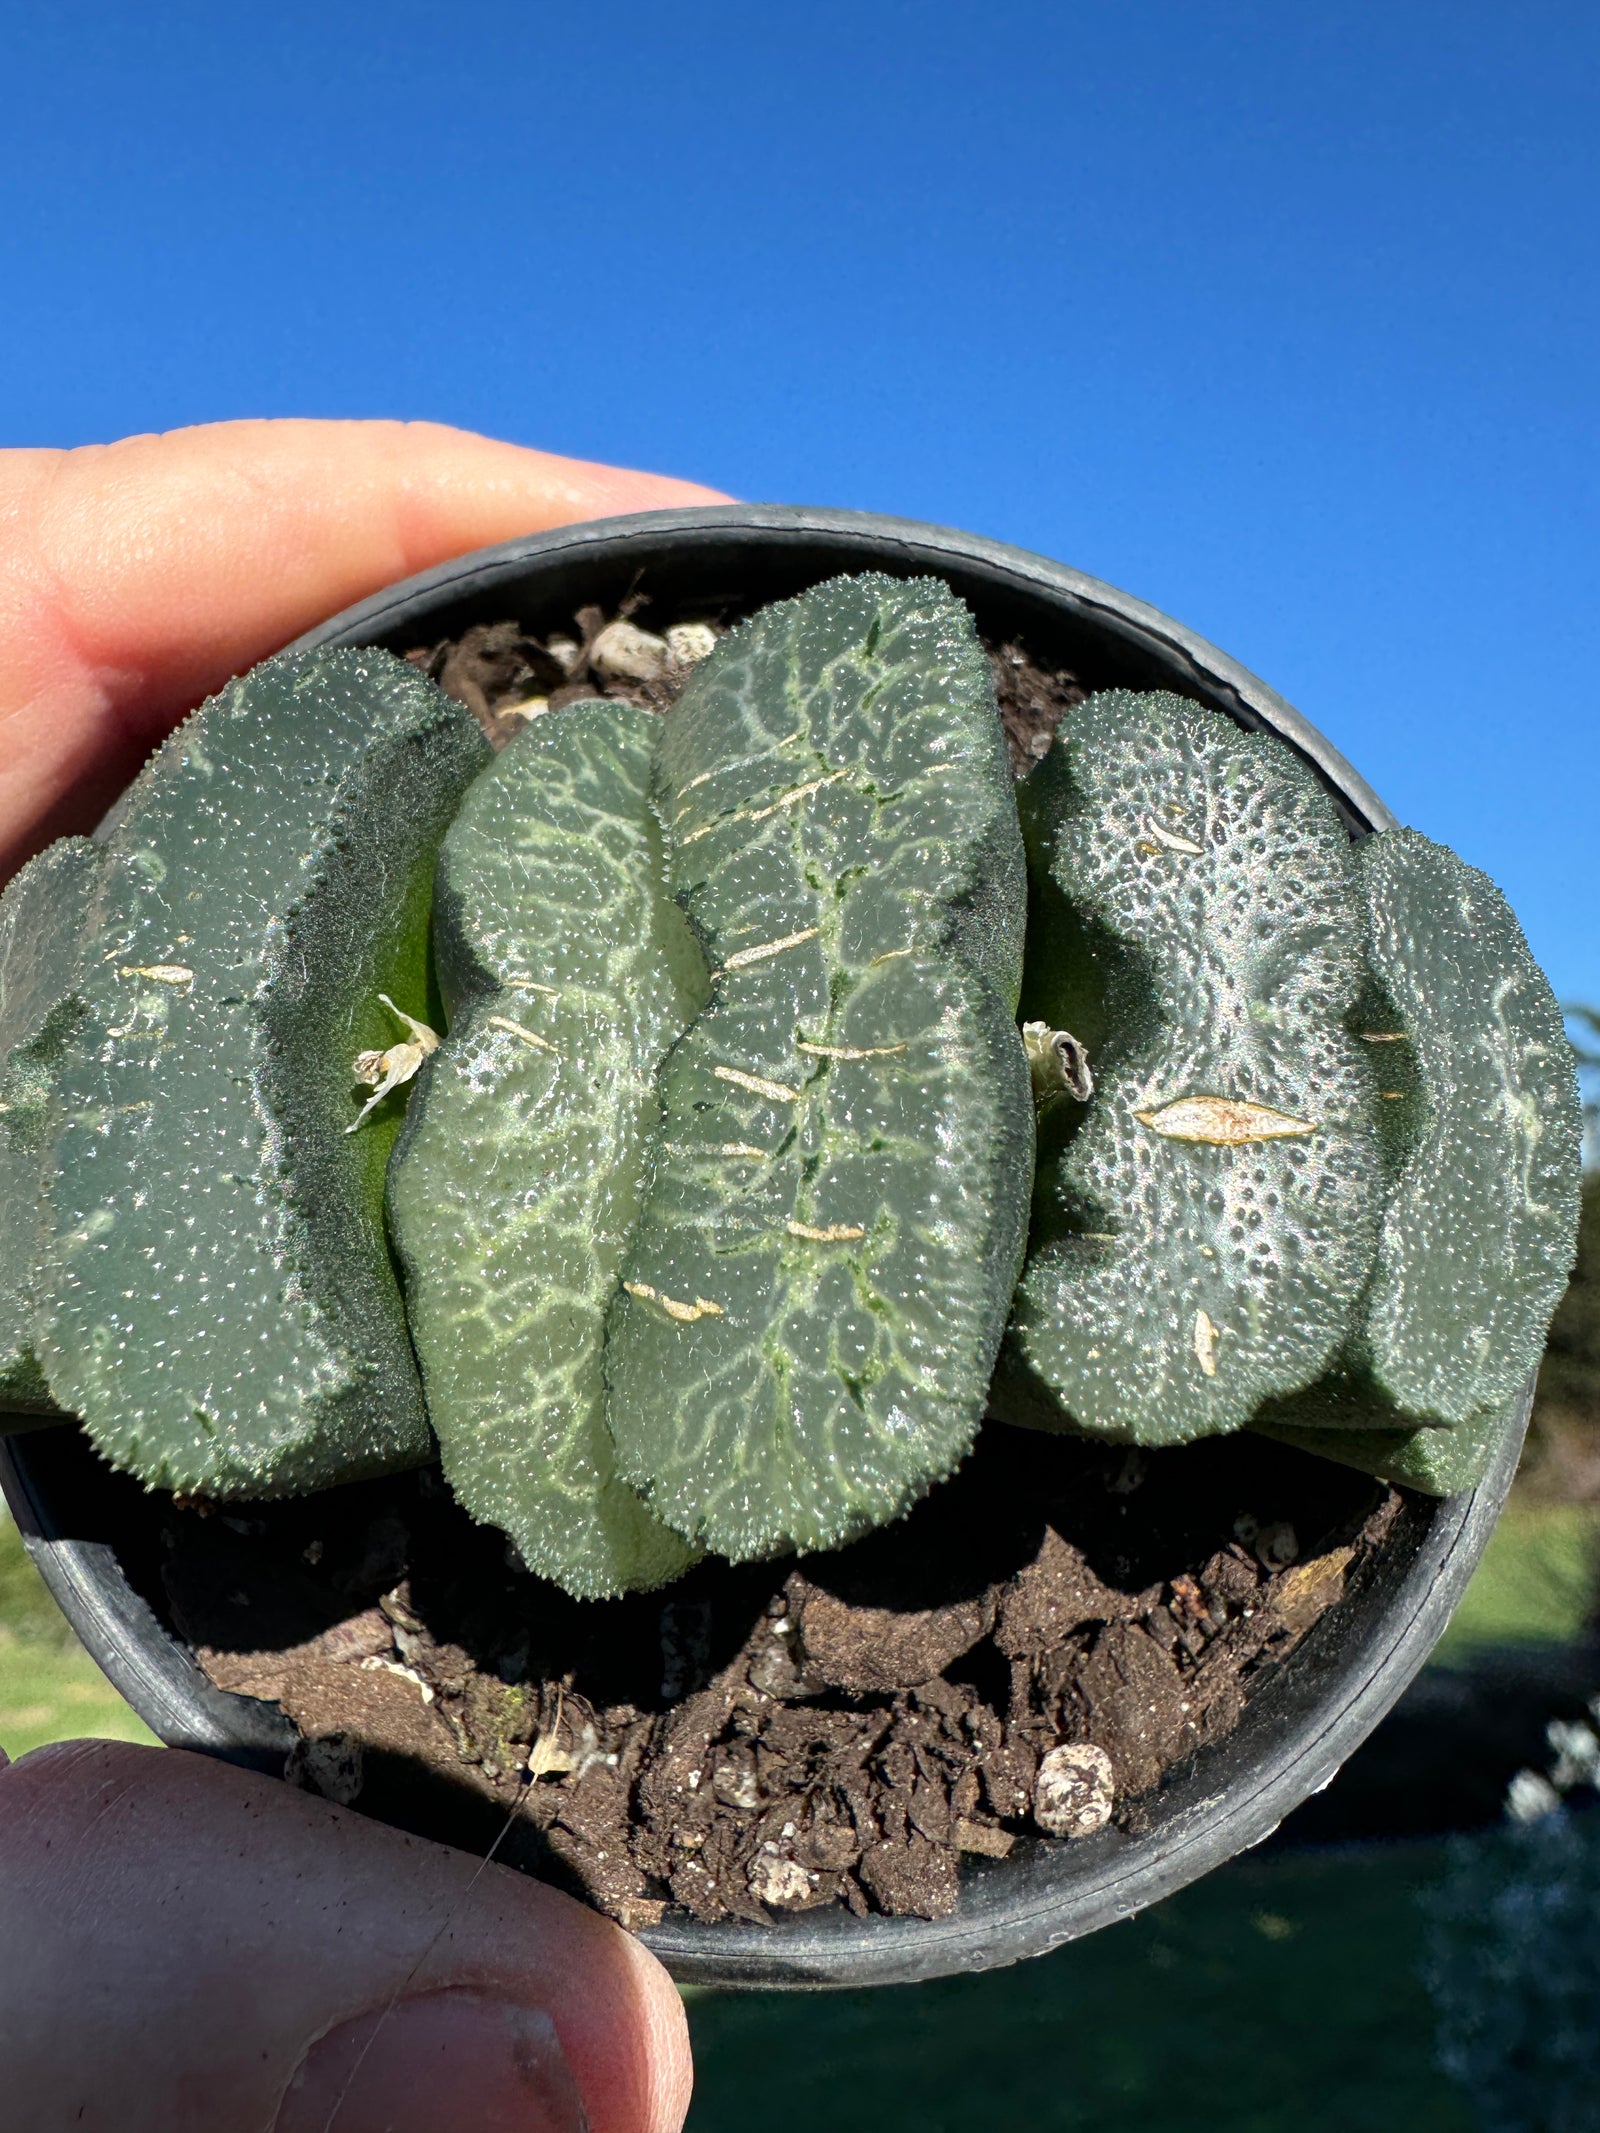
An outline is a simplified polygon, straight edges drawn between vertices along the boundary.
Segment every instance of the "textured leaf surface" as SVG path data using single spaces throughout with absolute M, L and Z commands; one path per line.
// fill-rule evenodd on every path
M 624 1469 L 673 1526 L 732 1558 L 836 1544 L 896 1514 L 959 1461 L 976 1431 L 1023 1240 L 1034 1144 L 1028 1069 L 1012 1014 L 1020 970 L 1025 886 L 1014 795 L 984 656 L 965 610 L 941 583 L 867 577 L 835 581 L 769 609 L 719 642 L 665 724 L 658 784 L 673 888 L 705 943 L 716 991 L 663 1070 L 663 1150 L 607 1336 L 612 1428 Z
M 451 1034 L 424 1071 L 390 1169 L 391 1226 L 406 1269 L 407 1311 L 449 1482 L 467 1511 L 509 1533 L 530 1568 L 584 1597 L 660 1585 L 695 1557 L 618 1476 L 605 1416 L 604 1329 L 658 1126 L 657 1068 L 707 995 L 704 959 L 666 891 L 660 835 L 648 798 L 659 719 L 626 703 L 577 703 L 536 720 L 473 784 L 442 849 L 435 929 Z
M 61 1061 L 40 1347 L 51 1388 L 108 1457 L 150 1483 L 221 1495 L 292 1493 L 428 1457 L 432 1444 L 382 1222 L 383 1170 L 399 1119 L 398 1103 L 352 1137 L 354 1055 L 394 1039 L 378 990 L 426 1016 L 428 916 L 438 839 L 488 748 L 473 720 L 409 667 L 381 652 L 340 652 L 271 660 L 185 723 L 142 773 L 114 835 L 94 906 L 82 983 L 87 1013 Z
M 1075 914 L 1061 952 L 1081 956 L 1085 940 L 1110 944 L 1110 1019 L 1093 1065 L 1096 1092 L 1083 1126 L 1040 1180 L 1033 1250 L 1015 1308 L 1015 1358 L 1051 1398 L 1056 1424 L 1146 1443 L 1174 1442 L 1242 1426 L 1264 1398 L 1297 1390 L 1319 1376 L 1351 1327 L 1375 1247 L 1382 1188 L 1375 1082 L 1364 1049 L 1345 1027 L 1363 977 L 1364 912 L 1347 835 L 1312 773 L 1275 737 L 1243 732 L 1224 716 L 1170 695 L 1110 692 L 1067 712 L 1030 804 L 1057 888 Z M 1038 1397 L 1016 1403 L 1039 1421 Z
M 1454 1427 L 1369 1428 L 1360 1425 L 1372 1413 L 1370 1403 L 1358 1394 L 1351 1402 L 1345 1417 L 1336 1420 L 1326 1403 L 1292 1401 L 1266 1412 L 1251 1425 L 1263 1434 L 1386 1480 L 1444 1498 L 1476 1486 L 1517 1421 L 1518 1398 L 1473 1416 Z M 1328 1426 L 1306 1426 L 1311 1420 Z
M 54 1408 L 34 1354 L 33 1321 L 36 1300 L 37 1210 L 55 1074 L 63 1044 L 82 1011 L 74 991 L 84 919 L 103 853 L 86 839 L 59 840 L 24 867 L 0 896 L 0 1211 L 0 1406 L 48 1412 Z
M 1412 830 L 1368 838 L 1359 853 L 1371 909 L 1373 968 L 1409 1037 L 1420 1094 L 1404 1098 L 1416 1114 L 1413 1148 L 1389 1197 L 1361 1350 L 1377 1383 L 1407 1415 L 1458 1423 L 1510 1399 L 1535 1364 L 1573 1263 L 1579 1213 L 1581 1114 L 1573 1058 L 1556 1001 L 1501 893 L 1485 875 Z

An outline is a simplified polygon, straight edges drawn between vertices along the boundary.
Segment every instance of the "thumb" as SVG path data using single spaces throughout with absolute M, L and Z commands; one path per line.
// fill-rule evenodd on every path
M 387 1828 L 286 1786 L 186 1752 L 84 1741 L 39 1751 L 0 1772 L 0 2059 L 6 2070 L 7 2133 L 216 2133 L 223 2127 L 287 2133 L 555 2133 L 679 2133 L 691 2078 L 682 2009 L 667 1974 L 635 1940 L 571 1899 L 510 1871 Z
M 573 460 L 429 423 L 285 421 L 227 422 L 70 451 L 0 451 L 0 880 L 54 835 L 89 827 L 171 725 L 204 696 L 321 620 L 389 583 L 473 549 L 566 523 L 619 513 L 726 500 L 692 483 Z

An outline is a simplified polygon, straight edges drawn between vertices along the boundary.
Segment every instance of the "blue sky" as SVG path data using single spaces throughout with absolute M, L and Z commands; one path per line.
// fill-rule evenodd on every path
M 426 415 L 577 453 L 671 469 L 751 497 L 879 508 L 976 529 L 1060 557 L 1161 605 L 1257 670 L 1324 728 L 1406 820 L 1454 844 L 1505 886 L 1562 995 L 1598 999 L 1600 418 L 1600 11 L 1589 0 L 1490 7 L 1475 0 L 928 4 L 827 0 L 781 6 L 484 0 L 24 7 L 0 0 L 0 429 L 8 443 L 70 443 L 242 413 Z

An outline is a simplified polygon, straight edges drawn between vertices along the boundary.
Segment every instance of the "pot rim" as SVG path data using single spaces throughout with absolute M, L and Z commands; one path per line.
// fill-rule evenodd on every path
M 1293 1807 L 1326 1784 L 1422 1668 L 1477 1564 L 1510 1486 L 1533 1393 L 1530 1377 L 1518 1418 L 1477 1489 L 1446 1500 L 1411 1498 L 1415 1542 L 1403 1563 L 1392 1548 L 1251 1696 L 1236 1731 L 1170 1773 L 1151 1799 L 1152 1825 L 1139 1836 L 1109 1828 L 1084 1841 L 1024 1839 L 1008 1859 L 964 1863 L 958 1911 L 947 1919 L 855 1918 L 835 1909 L 784 1915 L 770 1928 L 669 1917 L 638 1934 L 682 1983 L 793 1988 L 915 1981 L 1018 1961 L 1130 1915 L 1266 1838 Z M 608 573 L 625 588 L 631 570 L 687 563 L 737 570 L 777 558 L 804 584 L 849 568 L 947 576 L 970 602 L 994 601 L 1083 636 L 1252 727 L 1274 731 L 1314 766 L 1356 835 L 1398 825 L 1377 794 L 1313 726 L 1249 670 L 1158 610 L 1085 573 L 983 537 L 878 514 L 806 507 L 731 505 L 639 514 L 559 528 L 472 553 L 384 589 L 301 636 L 290 651 L 398 640 L 397 648 L 450 634 L 466 621 L 513 613 L 525 588 L 556 583 Z M 0 1479 L 45 1582 L 99 1666 L 160 1738 L 278 1774 L 296 1732 L 277 1707 L 219 1691 L 128 1580 L 111 1542 L 72 1537 L 27 1434 L 0 1441 Z

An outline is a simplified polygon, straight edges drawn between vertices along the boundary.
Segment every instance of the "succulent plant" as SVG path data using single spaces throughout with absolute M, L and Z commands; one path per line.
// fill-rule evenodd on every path
M 0 1205 L 6 1212 L 0 1227 L 0 1405 L 22 1412 L 57 1412 L 35 1355 L 37 1209 L 55 1073 L 63 1048 L 84 1010 L 75 990 L 81 928 L 104 855 L 101 848 L 82 838 L 60 839 L 23 868 L 0 897 Z
M 1362 1333 L 1362 1350 L 1376 1384 L 1407 1416 L 1458 1424 L 1513 1397 L 1535 1364 L 1571 1268 L 1579 1212 L 1581 1128 L 1574 1059 L 1558 1005 L 1501 893 L 1483 874 L 1412 830 L 1368 839 L 1361 854 L 1371 913 L 1370 953 L 1375 977 L 1388 994 L 1416 1062 L 1415 1143 L 1389 1196 Z
M 1032 1247 L 997 1395 L 1013 1419 L 1158 1443 L 1244 1424 L 1440 1495 L 1475 1483 L 1505 1435 L 1570 1269 L 1577 1224 L 1581 1128 L 1572 1059 L 1555 1002 L 1498 890 L 1450 852 L 1407 830 L 1367 838 L 1355 851 L 1308 768 L 1282 743 L 1173 697 L 1116 693 L 1071 711 L 1023 806 L 1042 905 L 1057 923 L 1039 939 L 1029 988 L 1095 1031 L 1095 1105 L 1041 1163 Z
M 637 1218 L 658 1129 L 657 1070 L 709 992 L 701 951 L 665 888 L 661 836 L 648 796 L 660 720 L 628 703 L 578 702 L 537 719 L 476 779 L 442 845 L 434 941 L 450 1035 L 422 1072 L 389 1171 L 390 1226 L 405 1269 L 406 1306 L 447 1478 L 466 1510 L 510 1535 L 528 1567 L 587 1597 L 658 1584 L 682 1571 L 695 1555 L 619 1477 L 607 1424 L 603 1361 L 606 1313 Z
M 837 1544 L 896 1514 L 961 1459 L 978 1425 L 1023 1246 L 1034 1153 L 1028 1066 L 1014 1021 L 1025 912 L 1025 874 L 1015 801 L 987 663 L 967 612 L 942 583 L 866 577 L 833 581 L 760 614 L 724 638 L 693 674 L 663 733 L 657 778 L 671 887 L 704 944 L 715 990 L 661 1074 L 661 1148 L 606 1337 L 611 1426 L 623 1471 L 677 1530 L 732 1558 Z
M 667 718 L 618 700 L 538 705 L 495 761 L 476 724 L 411 667 L 375 651 L 274 659 L 201 709 L 147 766 L 100 844 L 68 839 L 28 867 L 0 900 L 0 1182 L 26 1219 L 0 1237 L 0 1403 L 78 1413 L 101 1452 L 148 1483 L 224 1498 L 305 1491 L 440 1455 L 464 1508 L 509 1535 L 526 1566 L 587 1597 L 662 1584 L 709 1549 L 733 1559 L 838 1545 L 897 1515 L 963 1458 L 993 1392 L 1007 1418 L 1160 1445 L 1248 1425 L 1437 1494 L 1472 1485 L 1503 1440 L 1569 1265 L 1577 1215 L 1578 1104 L 1559 1014 L 1498 891 L 1449 853 L 1408 831 L 1352 842 L 1312 769 L 1284 743 L 1175 696 L 1110 691 L 1072 709 L 1017 803 L 986 657 L 965 607 L 937 580 L 836 579 L 690 645 L 597 618 L 574 662 L 649 658 Z
M 398 1116 L 349 1136 L 351 1054 L 389 1035 L 378 989 L 425 1008 L 432 875 L 439 839 L 488 749 L 474 721 L 410 668 L 382 652 L 273 659 L 185 722 L 141 774 L 110 837 L 81 939 L 76 983 L 83 1010 L 54 1070 L 55 1129 L 44 1207 L 38 1350 L 50 1390 L 110 1459 L 150 1483 L 221 1495 L 292 1493 L 430 1456 L 432 1442 L 383 1227 L 383 1175 Z
M 1113 1007 L 1085 1122 L 1040 1178 L 1030 1263 L 1016 1298 L 1009 1394 L 1037 1420 L 1145 1443 L 1176 1442 L 1245 1425 L 1264 1400 L 1312 1384 L 1348 1337 L 1370 1268 L 1383 1201 L 1376 1090 L 1368 1057 L 1345 1025 L 1363 981 L 1364 909 L 1348 835 L 1316 777 L 1285 744 L 1172 695 L 1112 691 L 1067 712 L 1031 797 L 1035 854 L 1080 921 L 1110 945 Z M 1055 945 L 1082 956 L 1081 933 Z
M 1363 1000 L 1359 1031 L 1383 1062 L 1392 1178 L 1368 1293 L 1340 1366 L 1296 1400 L 1268 1404 L 1257 1424 L 1306 1447 L 1442 1495 L 1477 1480 L 1513 1417 L 1571 1269 L 1579 1216 L 1582 1132 L 1575 1063 L 1557 1003 L 1501 893 L 1483 874 L 1412 830 L 1368 838 L 1358 850 L 1369 903 L 1372 984 Z
M 1410 1425 L 1374 1393 L 1369 1382 L 1336 1369 L 1321 1384 L 1287 1402 L 1267 1404 L 1251 1423 L 1252 1429 L 1321 1456 L 1431 1495 L 1447 1497 L 1475 1486 L 1483 1477 L 1520 1414 L 1519 1398 L 1485 1409 L 1452 1426 Z

